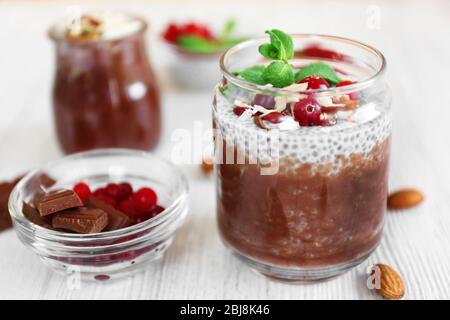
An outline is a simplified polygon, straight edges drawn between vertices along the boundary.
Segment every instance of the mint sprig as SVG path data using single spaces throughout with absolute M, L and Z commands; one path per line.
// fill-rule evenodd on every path
M 292 59 L 294 54 L 292 38 L 288 34 L 276 29 L 265 31 L 270 36 L 271 44 L 265 44 L 259 46 L 259 52 L 265 57 L 271 60 L 281 60 L 287 62 Z
M 269 83 L 278 88 L 282 88 L 288 86 L 294 82 L 294 74 L 293 69 L 291 65 L 283 61 L 274 61 L 264 69 L 261 76 L 265 83 Z
M 265 69 L 265 67 L 261 65 L 255 65 L 255 66 L 248 68 L 241 72 L 235 72 L 234 74 L 235 76 L 239 76 L 248 81 L 259 85 L 263 85 L 267 84 L 266 80 L 263 79 L 263 73 Z
M 321 62 L 316 62 L 309 64 L 303 68 L 295 74 L 295 81 L 297 82 L 307 77 L 312 76 L 317 76 L 322 78 L 334 85 L 340 82 L 340 80 L 335 70 L 325 63 Z
M 273 29 L 266 31 L 270 38 L 270 43 L 263 44 L 259 46 L 259 50 L 260 54 L 270 60 L 274 60 L 267 67 L 261 66 L 254 66 L 237 73 L 241 77 L 250 82 L 260 85 L 270 84 L 279 88 L 285 87 L 293 83 L 295 79 L 293 68 L 288 61 L 293 58 L 294 52 L 292 37 L 280 30 Z
M 294 57 L 294 47 L 292 39 L 289 35 L 276 29 L 266 31 L 270 38 L 270 43 L 261 44 L 258 49 L 261 55 L 268 59 L 273 61 L 267 66 L 253 66 L 235 74 L 250 82 L 260 85 L 270 84 L 278 88 L 283 88 L 301 80 L 309 76 L 317 76 L 327 80 L 330 84 L 335 85 L 340 82 L 340 80 L 335 70 L 327 64 L 323 62 L 317 62 L 309 64 L 294 74 L 293 66 L 288 61 Z

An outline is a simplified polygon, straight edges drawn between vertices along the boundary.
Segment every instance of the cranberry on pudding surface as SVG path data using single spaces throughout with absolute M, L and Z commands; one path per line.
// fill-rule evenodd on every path
M 288 40 L 283 44 L 288 48 L 278 55 L 264 49 L 269 39 L 251 40 L 232 50 L 222 57 L 221 66 L 225 81 L 219 83 L 215 95 L 213 110 L 217 163 L 217 218 L 220 235 L 225 245 L 241 260 L 252 268 L 269 277 L 289 281 L 307 281 L 327 278 L 338 275 L 366 259 L 381 240 L 386 202 L 391 123 L 389 90 L 382 79 L 385 58 L 374 49 L 349 40 L 325 36 L 317 38 L 307 35 L 293 35 L 292 47 L 307 47 L 312 38 L 324 47 L 337 47 L 347 59 L 337 59 L 288 55 L 282 56 L 286 52 L 293 52 Z M 252 60 L 257 49 L 267 60 Z M 361 58 L 370 61 L 370 68 L 364 67 L 360 62 Z M 280 38 L 287 38 L 277 30 L 271 30 Z M 264 170 L 271 166 L 276 169 L 269 172 Z

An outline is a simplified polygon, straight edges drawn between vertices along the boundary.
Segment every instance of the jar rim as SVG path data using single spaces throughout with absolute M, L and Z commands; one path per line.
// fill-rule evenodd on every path
M 22 231 L 34 233 L 34 237 L 52 241 L 67 241 L 80 242 L 96 240 L 109 240 L 141 232 L 160 225 L 179 213 L 186 201 L 187 201 L 189 188 L 187 180 L 185 176 L 177 166 L 165 159 L 153 155 L 148 152 L 136 150 L 119 148 L 111 148 L 109 149 L 100 149 L 76 153 L 48 163 L 42 167 L 36 168 L 25 175 L 17 184 L 12 191 L 8 203 L 8 208 L 15 223 L 18 223 Z M 83 234 L 69 233 L 48 229 L 40 226 L 30 221 L 23 215 L 19 209 L 20 204 L 20 191 L 33 177 L 62 162 L 79 159 L 85 157 L 103 155 L 122 155 L 133 156 L 156 159 L 168 165 L 178 178 L 181 190 L 178 196 L 158 215 L 150 219 L 135 225 L 120 229 L 104 232 L 92 234 Z
M 226 79 L 236 85 L 246 90 L 261 93 L 276 95 L 299 96 L 306 94 L 320 93 L 324 95 L 346 94 L 350 92 L 359 91 L 370 86 L 383 76 L 386 68 L 386 60 L 384 56 L 379 50 L 372 46 L 359 41 L 339 36 L 308 33 L 289 34 L 294 39 L 327 40 L 349 45 L 363 49 L 377 58 L 379 62 L 379 66 L 374 74 L 366 79 L 341 87 L 333 87 L 321 89 L 307 90 L 298 91 L 294 92 L 280 88 L 270 87 L 266 85 L 259 85 L 248 81 L 233 74 L 233 71 L 229 70 L 226 65 L 227 59 L 232 55 L 246 48 L 260 44 L 269 39 L 269 36 L 263 36 L 244 41 L 230 48 L 221 55 L 219 64 L 221 71 Z
M 118 13 L 122 15 L 133 19 L 140 22 L 140 27 L 134 31 L 128 34 L 117 37 L 109 38 L 104 38 L 100 37 L 96 39 L 84 39 L 79 41 L 75 40 L 67 39 L 67 37 L 60 35 L 56 32 L 56 28 L 59 22 L 63 21 L 64 17 L 58 20 L 51 24 L 47 31 L 47 34 L 50 39 L 57 43 L 69 43 L 73 45 L 83 46 L 84 45 L 91 45 L 97 43 L 108 43 L 122 40 L 135 35 L 144 33 L 148 28 L 148 24 L 147 20 L 143 17 L 139 15 L 132 13 L 120 11 L 113 11 L 110 10 L 106 11 L 87 11 L 83 13 L 102 13 L 106 12 L 115 14 Z

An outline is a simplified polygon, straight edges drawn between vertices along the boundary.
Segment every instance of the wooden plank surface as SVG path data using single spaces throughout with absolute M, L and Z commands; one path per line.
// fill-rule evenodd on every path
M 229 299 L 249 298 L 254 299 L 373 299 L 377 296 L 365 287 L 364 273 L 367 266 L 374 262 L 383 262 L 391 265 L 401 272 L 407 284 L 406 299 L 450 298 L 450 125 L 450 95 L 448 76 L 450 68 L 450 44 L 447 39 L 450 28 L 450 3 L 446 1 L 288 1 L 269 2 L 203 1 L 181 6 L 175 1 L 129 2 L 125 5 L 113 4 L 109 7 L 135 11 L 147 17 L 151 23 L 149 46 L 152 58 L 161 80 L 164 108 L 164 136 L 157 153 L 169 157 L 172 145 L 171 132 L 179 127 L 192 130 L 197 120 L 206 128 L 210 125 L 211 91 L 193 92 L 175 88 L 170 82 L 165 67 L 167 62 L 158 35 L 170 17 L 209 19 L 213 25 L 219 25 L 227 17 L 237 17 L 243 30 L 256 35 L 267 28 L 276 27 L 293 32 L 327 33 L 354 38 L 378 47 L 386 55 L 388 62 L 387 78 L 393 91 L 394 128 L 390 183 L 392 189 L 405 186 L 417 186 L 425 192 L 427 199 L 423 205 L 407 212 L 387 214 L 385 236 L 380 246 L 368 261 L 342 276 L 327 282 L 303 286 L 296 286 L 270 282 L 255 274 L 231 257 L 220 242 L 216 228 L 213 180 L 202 177 L 197 165 L 183 166 L 192 186 L 190 215 L 163 260 L 148 267 L 146 272 L 107 285 L 83 284 L 80 289 L 69 290 L 65 279 L 46 269 L 34 255 L 20 243 L 12 230 L 0 234 L 0 298 L 65 299 L 75 298 L 84 299 L 134 298 L 167 299 L 175 298 L 208 299 L 222 298 Z M 36 6 L 8 1 L 0 5 L 0 144 L 0 178 L 10 178 L 29 169 L 61 156 L 53 130 L 49 95 L 54 68 L 52 46 L 45 33 L 47 26 L 66 11 L 65 5 L 46 5 L 41 2 Z M 372 22 L 373 12 L 379 12 L 379 24 Z

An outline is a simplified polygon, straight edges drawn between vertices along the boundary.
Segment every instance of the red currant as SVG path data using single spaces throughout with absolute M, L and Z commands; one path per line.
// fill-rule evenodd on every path
M 135 193 L 133 194 L 132 198 L 138 212 L 144 212 L 149 209 L 150 205 L 153 205 L 157 203 L 157 196 L 155 192 L 151 189 L 145 187 L 140 189 Z
M 73 190 L 79 197 L 83 202 L 87 200 L 91 194 L 91 192 L 90 188 L 86 183 L 80 182 L 81 183 L 77 183 L 73 188 Z
M 295 104 L 294 109 L 294 116 L 296 121 L 298 121 L 301 126 L 311 126 L 322 125 L 322 111 L 320 106 L 314 98 L 310 97 L 301 100 Z
M 301 83 L 307 83 L 308 85 L 307 89 L 311 90 L 316 89 L 325 89 L 330 87 L 330 84 L 324 79 L 320 77 L 316 76 L 312 75 L 314 76 L 309 76 L 298 82 Z

